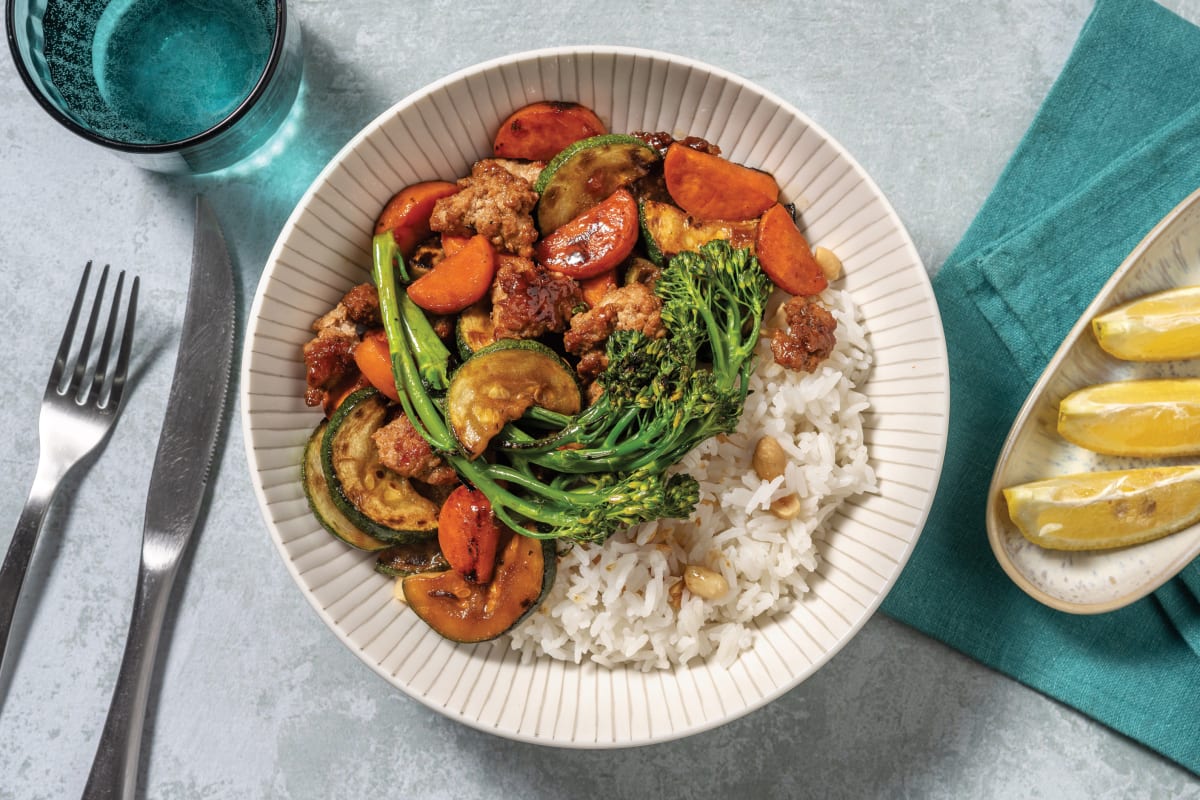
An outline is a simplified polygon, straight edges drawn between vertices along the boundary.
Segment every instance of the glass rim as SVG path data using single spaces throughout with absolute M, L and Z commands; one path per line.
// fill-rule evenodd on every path
M 162 154 L 178 152 L 212 140 L 229 129 L 250 111 L 266 91 L 282 58 L 287 30 L 286 0 L 274 0 L 276 15 L 272 42 L 267 61 L 254 87 L 238 106 L 213 126 L 189 137 L 168 142 L 152 143 L 134 143 L 104 136 L 79 124 L 47 98 L 28 71 L 17 40 L 15 18 L 16 0 L 6 0 L 6 36 L 17 71 L 32 96 L 54 119 L 72 132 L 94 143 L 111 149 L 134 154 Z

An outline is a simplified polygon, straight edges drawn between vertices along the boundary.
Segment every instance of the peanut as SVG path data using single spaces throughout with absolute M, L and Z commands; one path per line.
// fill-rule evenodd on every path
M 787 463 L 787 456 L 779 442 L 771 436 L 764 436 L 757 442 L 752 459 L 752 464 L 756 474 L 761 479 L 767 481 L 773 480 L 784 474 Z
M 703 599 L 712 600 L 720 597 L 727 593 L 730 585 L 723 575 L 706 567 L 695 565 L 687 565 L 684 569 L 683 581 L 690 592 Z
M 843 271 L 843 264 L 837 255 L 832 251 L 826 248 L 818 246 L 814 249 L 813 253 L 814 257 L 821 269 L 827 280 L 831 282 L 837 280 L 842 277 Z
M 784 520 L 790 520 L 796 518 L 801 512 L 801 503 L 799 498 L 795 493 L 791 493 L 772 502 L 769 509 L 772 514 Z

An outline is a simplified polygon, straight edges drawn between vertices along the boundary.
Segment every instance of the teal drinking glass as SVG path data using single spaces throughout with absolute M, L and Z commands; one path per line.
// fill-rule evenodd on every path
M 237 164 L 264 144 L 285 120 L 298 95 L 303 66 L 300 25 L 290 16 L 283 0 L 6 0 L 7 39 L 19 73 L 38 102 L 67 129 L 142 167 L 168 173 L 207 173 Z

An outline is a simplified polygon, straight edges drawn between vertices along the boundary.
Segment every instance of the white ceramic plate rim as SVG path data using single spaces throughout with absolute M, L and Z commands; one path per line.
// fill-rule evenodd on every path
M 267 526 L 290 574 L 302 589 L 313 608 L 346 646 L 358 654 L 377 674 L 431 708 L 478 729 L 526 742 L 588 748 L 635 746 L 674 739 L 717 727 L 767 704 L 809 677 L 845 646 L 875 612 L 911 554 L 928 515 L 944 459 L 949 415 L 949 376 L 944 335 L 930 283 L 916 249 L 890 203 L 858 163 L 833 138 L 794 107 L 773 94 L 733 74 L 692 59 L 639 48 L 597 46 L 552 48 L 524 52 L 491 60 L 454 73 L 406 97 L 359 132 L 322 171 L 296 207 L 276 242 L 252 303 L 243 354 L 240 395 L 243 432 L 253 487 Z M 746 699 L 739 690 L 729 709 L 721 699 L 722 712 L 678 725 L 656 726 L 651 720 L 648 733 L 593 740 L 525 732 L 487 723 L 447 708 L 408 686 L 379 662 L 372 663 L 309 589 L 288 552 L 269 510 L 269 500 L 258 478 L 260 472 L 251 408 L 255 335 L 265 301 L 266 290 L 284 246 L 308 206 L 348 156 L 385 123 L 421 99 L 449 85 L 496 68 L 540 59 L 586 55 L 643 58 L 704 72 L 754 94 L 800 122 L 828 147 L 866 189 L 901 242 L 907 266 L 903 275 L 916 283 L 903 289 L 917 296 L 911 303 L 928 314 L 918 319 L 924 338 L 917 342 L 922 348 L 921 360 L 928 363 L 930 390 L 920 393 L 930 407 L 927 436 L 934 441 L 919 456 L 920 485 L 904 486 L 906 518 L 885 522 L 907 531 L 906 541 L 888 556 L 879 585 L 870 591 L 870 600 L 860 603 L 862 611 L 834 641 L 813 644 L 820 651 L 803 670 L 794 672 L 755 698 Z M 694 668 L 690 665 L 663 673 L 648 673 L 648 679 L 663 683 Z M 583 672 L 604 670 L 586 662 L 582 666 L 565 665 L 561 668 Z M 880 510 L 869 508 L 869 497 L 859 510 L 868 519 Z M 759 629 L 775 625 L 777 619 L 760 622 Z M 814 581 L 829 580 L 833 579 L 814 574 Z M 845 594 L 848 588 L 837 584 L 837 590 Z

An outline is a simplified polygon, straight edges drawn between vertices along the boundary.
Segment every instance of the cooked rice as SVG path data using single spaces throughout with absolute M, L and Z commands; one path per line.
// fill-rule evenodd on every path
M 700 482 L 701 499 L 691 519 L 650 522 L 614 536 L 602 545 L 576 545 L 559 558 L 557 581 L 542 606 L 510 634 L 511 643 L 527 660 L 541 654 L 578 663 L 587 658 L 601 665 L 633 664 L 645 670 L 663 669 L 701 656 L 726 666 L 753 643 L 754 619 L 786 610 L 807 588 L 807 577 L 818 565 L 817 539 L 826 520 L 846 497 L 875 490 L 875 475 L 868 463 L 862 423 L 869 402 L 854 388 L 866 378 L 872 361 L 869 345 L 849 294 L 830 288 L 821 297 L 837 320 L 837 347 L 813 374 L 786 370 L 774 363 L 767 338 L 760 340 L 759 365 L 740 424 L 733 434 L 707 440 L 687 455 L 679 466 Z M 669 604 L 668 593 L 687 565 L 703 565 L 722 574 L 731 587 L 724 597 L 707 601 L 684 591 L 678 612 Z M 758 480 L 750 463 L 755 444 L 762 435 L 774 435 L 791 459 L 783 477 L 770 481 Z M 795 492 L 803 511 L 794 520 L 783 520 L 767 511 L 773 501 Z

